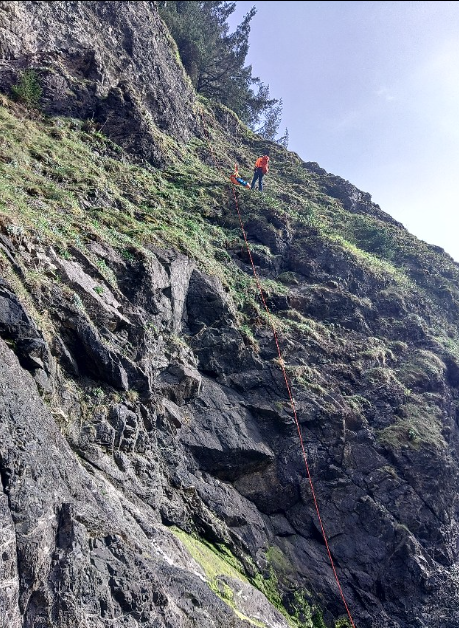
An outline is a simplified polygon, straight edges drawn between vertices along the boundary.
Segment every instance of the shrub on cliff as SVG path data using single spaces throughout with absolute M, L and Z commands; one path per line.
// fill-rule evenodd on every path
M 13 100 L 20 102 L 28 107 L 37 108 L 39 105 L 42 93 L 42 89 L 35 71 L 32 69 L 23 71 L 20 77 L 18 83 L 12 86 L 11 93 Z

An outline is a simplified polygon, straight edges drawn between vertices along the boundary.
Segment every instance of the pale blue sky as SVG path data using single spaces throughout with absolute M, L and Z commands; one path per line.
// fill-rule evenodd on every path
M 246 63 L 252 65 L 253 74 L 269 85 L 271 97 L 283 99 L 283 116 L 279 131 L 289 130 L 289 150 L 295 151 L 305 161 L 315 161 L 324 169 L 349 181 L 363 191 L 370 193 L 374 202 L 422 240 L 442 247 L 459 263 L 459 2 L 433 1 L 408 2 L 402 1 L 338 1 L 240 1 L 230 21 L 232 29 L 254 5 L 258 11 L 251 22 L 250 48 Z M 275 176 L 274 162 L 270 173 Z

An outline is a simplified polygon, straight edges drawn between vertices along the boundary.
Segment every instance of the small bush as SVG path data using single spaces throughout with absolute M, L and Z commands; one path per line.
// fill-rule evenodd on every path
M 346 227 L 346 236 L 349 241 L 366 252 L 374 254 L 387 260 L 391 260 L 394 256 L 395 252 L 395 240 L 389 226 L 369 216 L 353 216 L 349 221 Z
M 39 105 L 42 94 L 42 89 L 35 71 L 31 69 L 23 71 L 20 77 L 18 83 L 11 88 L 11 92 L 13 100 L 20 102 L 28 107 L 37 108 Z

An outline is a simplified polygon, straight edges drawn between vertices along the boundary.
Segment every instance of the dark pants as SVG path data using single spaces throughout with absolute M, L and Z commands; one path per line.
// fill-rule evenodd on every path
M 261 192 L 263 189 L 263 173 L 262 168 L 256 168 L 254 174 L 251 184 L 251 189 L 254 189 L 257 179 L 258 181 L 258 188 Z

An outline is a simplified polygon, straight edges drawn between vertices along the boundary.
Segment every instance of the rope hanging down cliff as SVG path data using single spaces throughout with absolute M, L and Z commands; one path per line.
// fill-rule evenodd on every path
M 306 470 L 315 508 L 326 549 L 339 592 L 345 607 L 348 617 L 353 628 L 356 628 L 346 600 L 344 594 L 331 553 L 328 540 L 321 517 L 317 499 L 310 471 L 305 447 L 297 414 L 294 400 L 281 351 L 278 337 L 276 329 L 271 319 L 271 314 L 267 304 L 261 284 L 257 273 L 244 227 L 235 190 L 233 185 L 232 190 L 239 221 L 253 273 L 260 295 L 265 310 L 269 318 L 278 355 L 280 367 L 282 371 L 289 398 L 290 405 L 292 409 L 295 423 L 299 438 L 302 455 Z
M 251 265 L 255 281 L 272 330 L 280 365 L 284 379 L 299 439 L 302 457 L 304 462 L 314 504 L 322 535 L 330 563 L 340 596 L 342 600 L 352 628 L 356 628 L 355 624 L 345 597 L 330 549 L 328 540 L 322 520 L 314 487 L 310 471 L 304 442 L 292 392 L 285 367 L 285 363 L 282 357 L 277 331 L 272 321 L 271 313 L 268 307 L 262 287 L 255 266 L 243 222 L 235 189 L 235 185 L 241 185 L 245 187 L 244 183 L 232 181 L 232 177 L 238 176 L 238 171 L 236 165 L 234 174 L 230 178 L 232 191 L 240 226 Z M 216 163 L 220 170 L 222 170 L 216 157 L 213 151 L 211 142 L 209 141 L 209 148 Z

